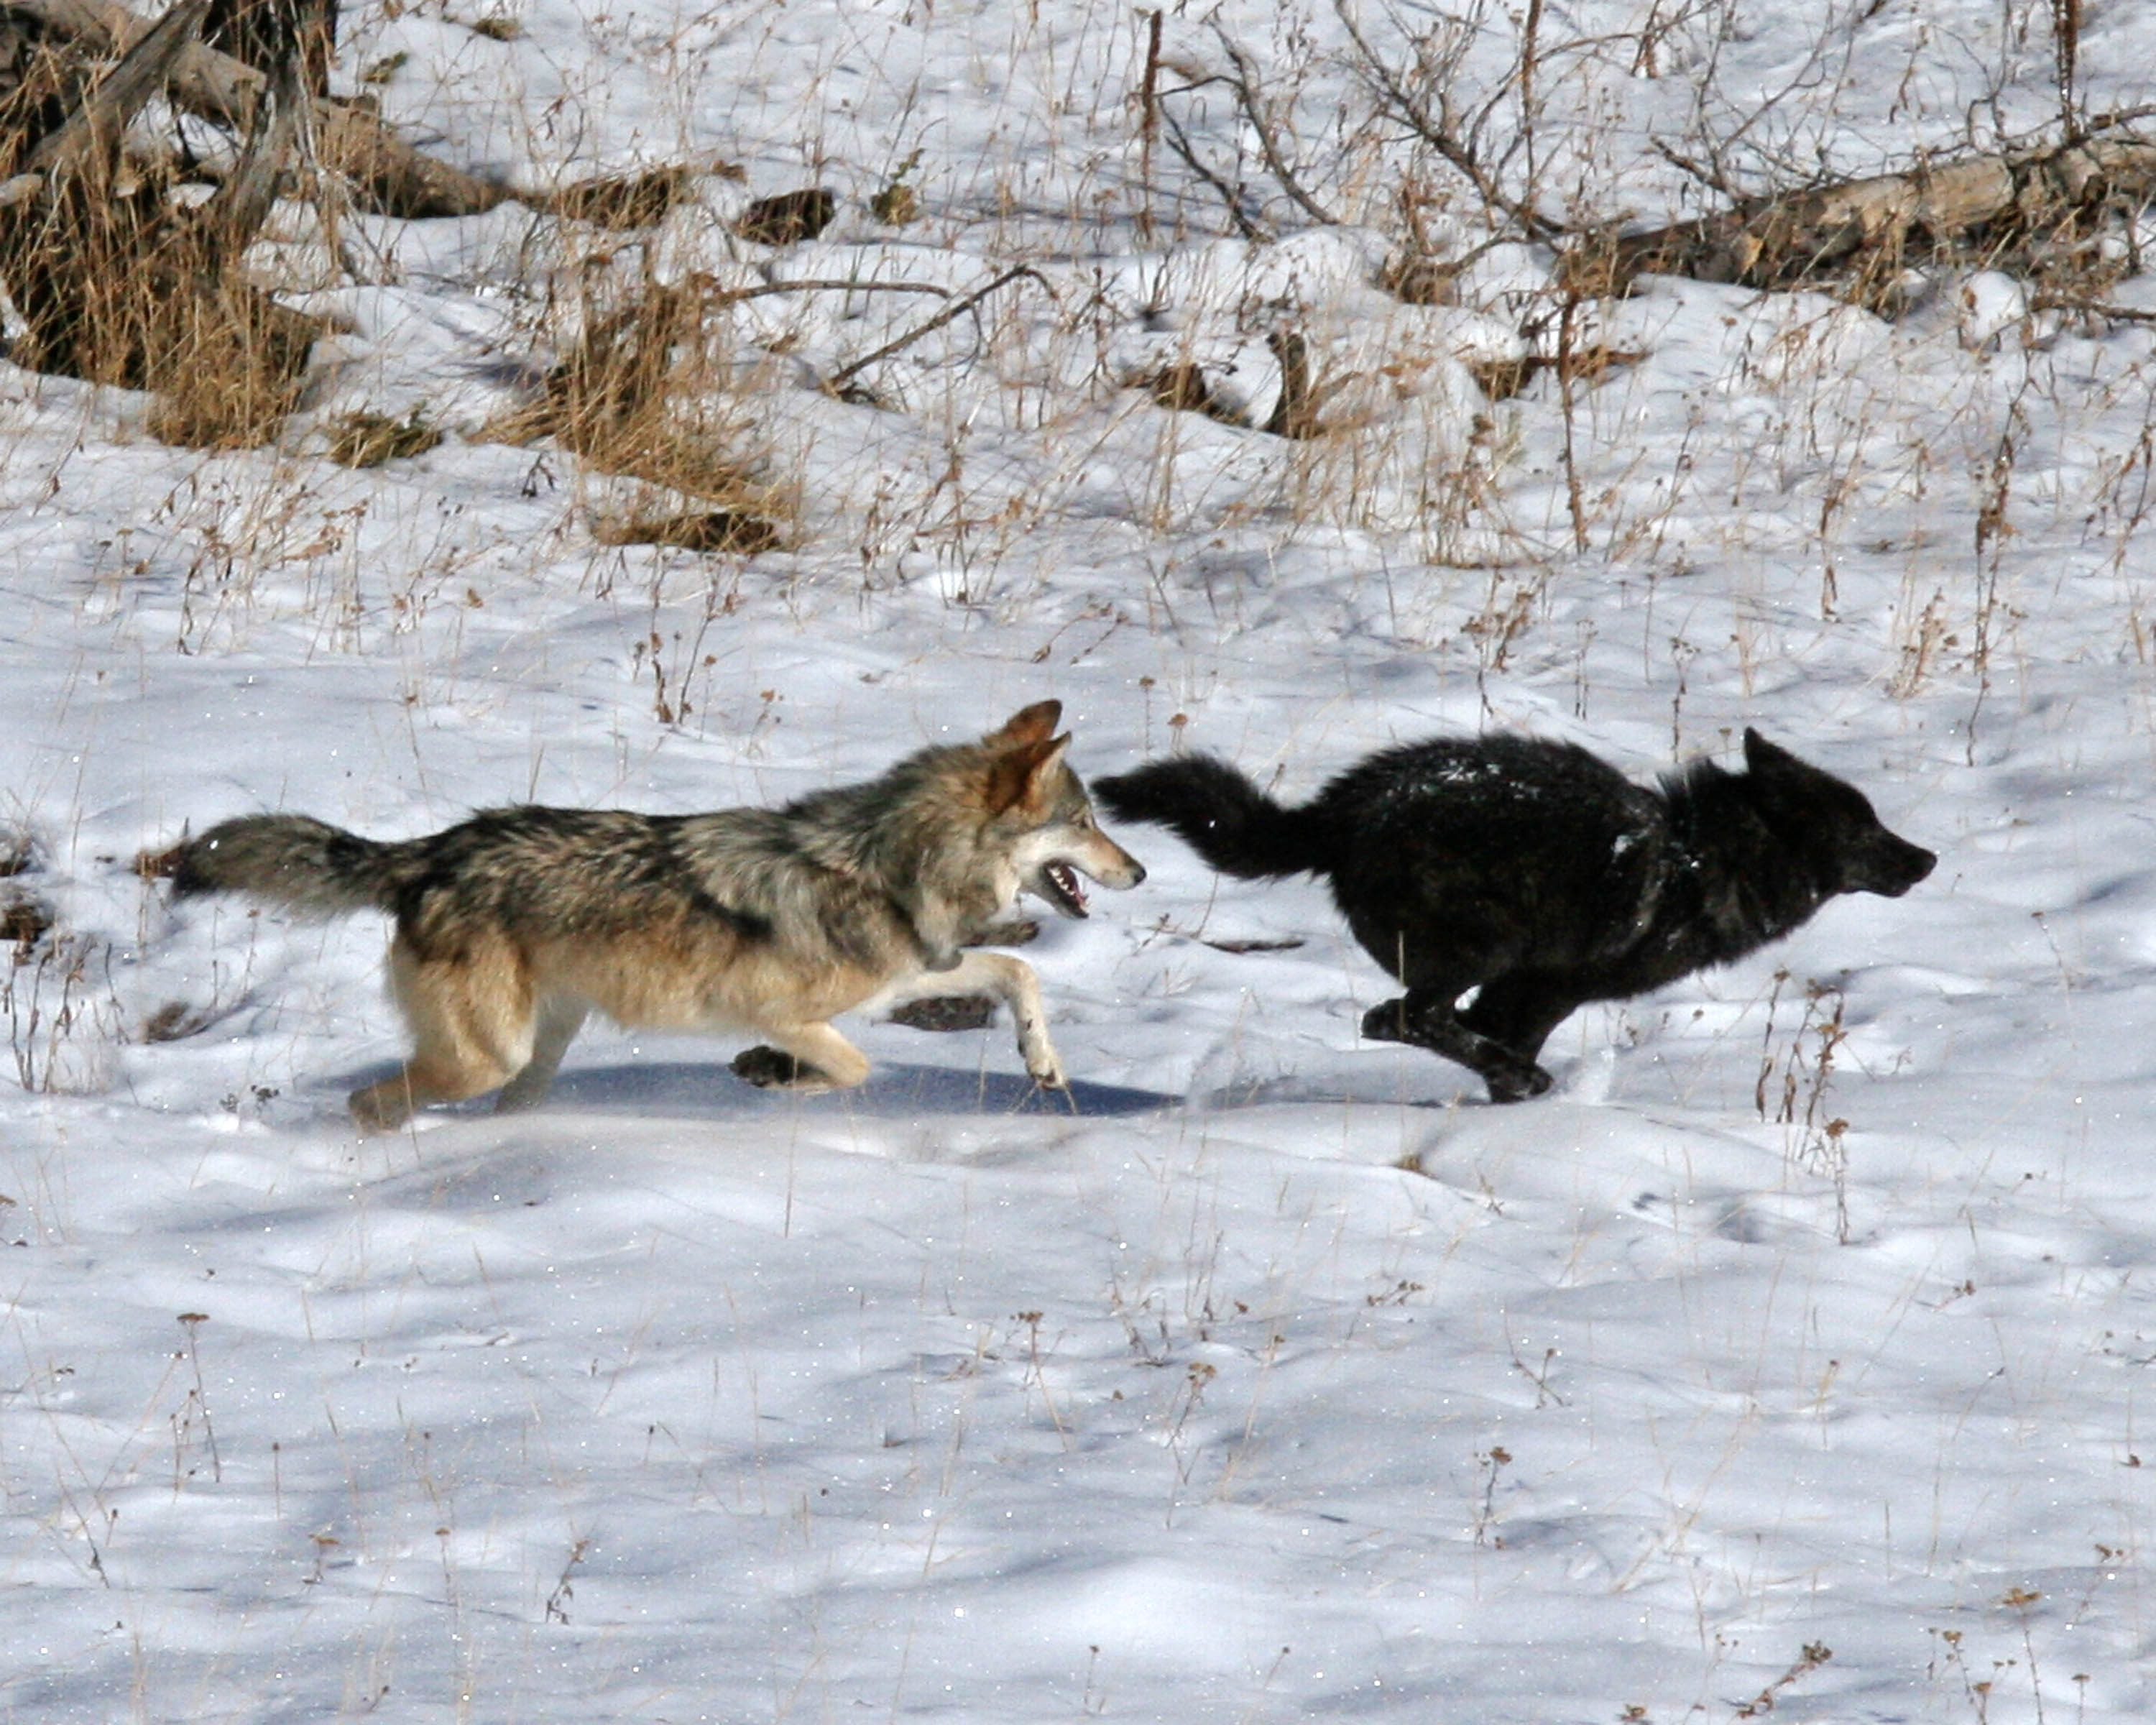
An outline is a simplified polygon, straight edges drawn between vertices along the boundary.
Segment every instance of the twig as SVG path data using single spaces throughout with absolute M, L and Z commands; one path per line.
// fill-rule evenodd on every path
M 1265 243 L 1272 237 L 1241 208 L 1238 189 L 1229 186 L 1199 159 L 1185 133 L 1173 115 L 1163 107 L 1158 110 L 1172 148 L 1197 177 L 1219 193 L 1241 237 L 1254 243 Z M 1215 80 L 1207 80 L 1181 87 L 1178 92 L 1196 89 Z
M 716 288 L 711 294 L 711 304 L 726 305 L 765 296 L 801 291 L 886 291 L 898 293 L 920 293 L 947 298 L 950 290 L 932 284 L 835 279 L 803 278 L 736 288 Z
M 1009 269 L 986 285 L 944 309 L 932 318 L 907 333 L 839 369 L 827 382 L 827 388 L 835 390 L 866 367 L 899 352 L 964 314 L 994 291 L 1020 277 L 1031 277 L 1054 297 L 1054 290 L 1039 272 L 1029 266 L 1019 265 Z
M 1246 55 L 1216 18 L 1213 25 L 1223 50 L 1235 67 L 1235 76 L 1227 80 L 1235 93 L 1239 105 L 1255 132 L 1268 168 L 1292 201 L 1322 225 L 1337 226 L 1340 219 L 1324 208 L 1303 188 L 1278 150 L 1272 127 L 1260 110 L 1256 92 L 1260 76 Z
M 1147 47 L 1138 99 L 1140 109 L 1140 185 L 1142 201 L 1137 220 L 1139 238 L 1148 241 L 1152 238 L 1152 154 L 1159 128 L 1158 87 L 1163 24 L 1163 12 L 1158 8 L 1142 15 L 1147 18 Z
M 1335 11 L 1359 55 L 1359 69 L 1389 105 L 1394 115 L 1470 181 L 1485 203 L 1518 223 L 1531 237 L 1545 239 L 1563 237 L 1572 230 L 1543 216 L 1530 204 L 1510 196 L 1471 148 L 1460 142 L 1445 123 L 1430 114 L 1419 99 L 1394 75 L 1350 14 L 1345 0 L 1335 0 Z
M 1650 146 L 1664 160 L 1735 204 L 1743 204 L 1751 201 L 1746 193 L 1731 183 L 1717 164 L 1699 162 L 1680 152 L 1662 139 L 1650 139 Z

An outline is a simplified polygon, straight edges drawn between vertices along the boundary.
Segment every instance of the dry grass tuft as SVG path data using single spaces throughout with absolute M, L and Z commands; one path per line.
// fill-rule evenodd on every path
M 421 418 L 422 408 L 414 406 L 402 420 L 362 410 L 347 414 L 336 423 L 327 453 L 329 459 L 349 469 L 367 469 L 424 454 L 440 445 L 444 434 Z
M 714 312 L 721 300 L 701 279 L 674 286 L 643 281 L 612 305 L 613 283 L 599 275 L 588 279 L 580 341 L 547 374 L 541 399 L 494 423 L 488 434 L 510 443 L 551 437 L 600 471 L 643 482 L 667 496 L 613 524 L 612 542 L 690 543 L 694 549 L 760 550 L 778 541 L 777 521 L 786 516 L 772 488 L 755 479 L 748 449 L 752 428 L 743 384 L 735 375 L 726 325 Z M 715 507 L 684 509 L 681 500 Z
M 14 882 L 34 871 L 37 865 L 33 845 L 26 835 L 0 831 L 0 942 L 13 946 L 13 963 L 18 966 L 28 963 L 33 948 L 54 926 L 52 911 Z
M 1456 282 L 1465 266 L 1462 263 L 1414 252 L 1394 258 L 1380 272 L 1379 285 L 1403 303 L 1418 305 L 1446 305 L 1455 303 Z
M 51 911 L 36 900 L 26 896 L 0 901 L 0 942 L 12 943 L 16 949 L 13 962 L 18 965 L 27 962 L 30 949 L 55 926 Z
M 817 237 L 835 218 L 837 205 L 834 194 L 824 188 L 810 187 L 755 201 L 736 221 L 733 231 L 742 239 L 778 247 Z
M 673 164 L 621 175 L 600 177 L 574 182 L 538 201 L 545 209 L 563 218 L 612 229 L 632 229 L 658 224 L 691 198 L 698 178 L 713 177 L 738 181 L 745 177 L 736 165 L 716 161 L 701 166 Z
M 198 1033 L 215 1021 L 218 1014 L 212 1010 L 192 1007 L 183 1001 L 172 1000 L 160 1006 L 146 1018 L 140 1029 L 140 1040 L 146 1045 L 177 1041 Z
M 619 519 L 601 519 L 593 527 L 594 536 L 602 543 L 611 546 L 652 545 L 701 552 L 751 555 L 777 547 L 782 537 L 777 525 L 760 516 L 740 511 L 718 510 L 667 516 L 637 515 Z
M 97 199 L 81 184 L 70 186 L 30 223 L 10 221 L 3 238 L 7 285 L 27 328 L 10 357 L 28 368 L 157 393 L 148 427 L 160 439 L 194 449 L 251 447 L 265 441 L 293 404 L 320 323 L 280 304 L 218 263 L 214 236 L 172 218 L 162 182 L 150 176 L 131 192 Z
M 1516 358 L 1484 360 L 1473 362 L 1469 368 L 1486 396 L 1493 401 L 1509 398 L 1523 392 L 1544 372 L 1554 372 L 1562 382 L 1597 384 L 1613 371 L 1635 366 L 1646 357 L 1644 352 L 1600 346 L 1577 348 L 1561 357 L 1528 355 Z

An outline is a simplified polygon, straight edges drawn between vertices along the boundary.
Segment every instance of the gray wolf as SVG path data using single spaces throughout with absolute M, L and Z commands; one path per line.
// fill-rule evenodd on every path
M 824 790 L 778 809 L 743 808 L 677 816 L 525 806 L 487 810 L 442 832 L 403 841 L 372 841 L 300 814 L 262 814 L 223 822 L 180 848 L 174 875 L 176 897 L 229 890 L 319 917 L 373 909 L 393 918 L 390 982 L 415 1044 L 402 1071 L 351 1096 L 352 1114 L 364 1130 L 393 1130 L 420 1106 L 501 1091 L 500 1110 L 530 1107 L 543 1097 L 572 1038 L 593 1009 L 626 1027 L 747 1030 L 765 1040 L 733 1063 L 749 1082 L 807 1091 L 860 1085 L 870 1065 L 828 1021 L 834 1014 L 952 993 L 986 993 L 1010 1008 L 1028 1073 L 1042 1086 L 1066 1087 L 1033 970 L 1014 957 L 967 948 L 1017 932 L 999 919 L 1024 890 L 1070 918 L 1088 914 L 1081 875 L 1118 890 L 1138 884 L 1144 869 L 1097 828 L 1052 700 L 1028 706 L 978 742 L 922 748 L 869 783 Z
M 1897 897 L 1929 875 L 1936 856 L 1887 829 L 1860 791 L 1747 729 L 1743 774 L 1702 761 L 1646 789 L 1578 747 L 1512 734 L 1417 742 L 1382 752 L 1344 771 L 1305 805 L 1284 808 L 1224 761 L 1201 755 L 1163 760 L 1096 783 L 1096 793 L 1115 817 L 1168 825 L 1215 868 L 1241 879 L 1323 875 L 1358 941 L 1408 992 L 1367 1012 L 1363 1035 L 1418 1045 L 1466 1065 L 1486 1080 L 1492 1101 L 1513 1101 L 1543 1093 L 1553 1081 L 1536 1059 L 1549 1033 L 1580 1004 L 1630 997 L 1712 965 L 1731 962 L 1803 925 L 1832 896 L 1857 891 Z

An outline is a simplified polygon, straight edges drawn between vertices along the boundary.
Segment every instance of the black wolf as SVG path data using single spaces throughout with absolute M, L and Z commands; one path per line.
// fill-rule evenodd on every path
M 1535 1058 L 1550 1032 L 1580 1004 L 1631 997 L 1712 964 L 1731 962 L 1800 927 L 1830 897 L 1858 891 L 1897 897 L 1930 874 L 1935 855 L 1888 831 L 1860 791 L 1747 730 L 1743 774 L 1697 761 L 1653 790 L 1638 786 L 1579 747 L 1513 735 L 1422 742 L 1384 751 L 1347 770 L 1301 807 L 1282 807 L 1227 762 L 1207 756 L 1173 758 L 1096 782 L 1095 792 L 1112 815 L 1168 825 L 1217 869 L 1244 879 L 1322 874 L 1360 944 L 1408 990 L 1365 1014 L 1363 1035 L 1419 1045 L 1466 1065 L 1486 1080 L 1493 1101 L 1515 1101 L 1546 1091 L 1552 1080 Z

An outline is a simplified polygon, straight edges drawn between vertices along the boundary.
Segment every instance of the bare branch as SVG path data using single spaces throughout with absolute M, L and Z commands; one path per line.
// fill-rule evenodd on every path
M 1348 0 L 1334 0 L 1335 11 L 1357 51 L 1357 69 L 1383 100 L 1392 118 L 1410 131 L 1470 182 L 1484 203 L 1515 222 L 1532 238 L 1556 239 L 1569 233 L 1568 226 L 1543 216 L 1529 203 L 1507 193 L 1499 177 L 1486 167 L 1472 141 L 1486 121 L 1497 98 L 1486 105 L 1466 140 L 1458 135 L 1440 96 L 1440 111 L 1433 113 L 1420 95 L 1405 85 L 1365 35 L 1350 12 Z
M 1267 242 L 1273 237 L 1242 208 L 1239 190 L 1229 186 L 1200 160 L 1179 123 L 1163 105 L 1158 110 L 1171 148 L 1198 177 L 1220 195 L 1230 218 L 1243 238 L 1254 243 Z M 1202 84 L 1183 86 L 1185 90 L 1202 87 Z
M 1235 69 L 1235 76 L 1226 80 L 1235 93 L 1238 105 L 1255 134 L 1268 168 L 1293 203 L 1323 226 L 1338 226 L 1340 219 L 1319 204 L 1303 187 L 1282 156 L 1275 137 L 1275 128 L 1260 109 L 1257 90 L 1261 79 L 1245 51 L 1232 39 L 1216 18 L 1213 26 L 1223 49 Z
M 828 381 L 828 387 L 835 390 L 866 367 L 899 352 L 967 312 L 993 292 L 1020 277 L 1030 277 L 1053 296 L 1054 291 L 1044 277 L 1029 266 L 1019 265 L 1009 269 L 982 287 L 954 303 L 911 331 L 838 369 Z

